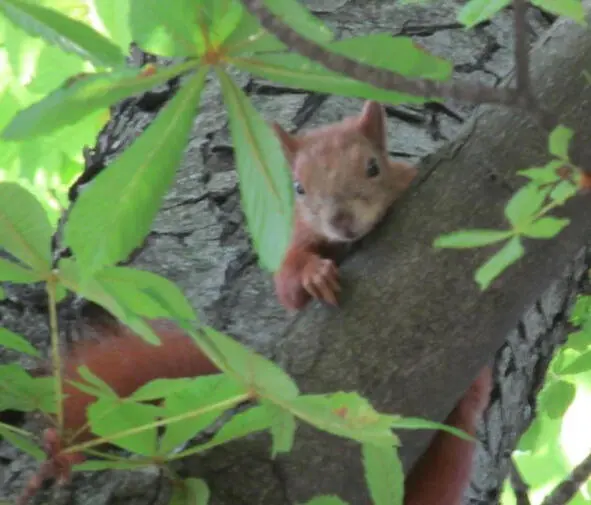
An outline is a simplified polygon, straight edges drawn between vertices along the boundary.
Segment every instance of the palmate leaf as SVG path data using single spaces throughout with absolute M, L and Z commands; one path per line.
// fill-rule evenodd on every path
M 73 19 L 55 10 L 21 0 L 0 0 L 0 10 L 5 16 L 32 36 L 41 37 L 50 44 L 55 44 L 65 51 L 74 53 L 90 61 L 99 66 L 113 67 L 125 64 L 125 58 L 119 47 L 89 26 Z
M 98 109 L 106 108 L 129 96 L 146 91 L 192 68 L 195 64 L 191 62 L 171 66 L 166 68 L 154 68 L 154 70 L 138 69 L 122 69 L 107 73 L 100 73 L 78 76 L 68 80 L 61 86 L 42 99 L 16 114 L 2 133 L 3 138 L 9 140 L 21 140 L 49 134 L 65 126 L 74 124 Z
M 486 289 L 494 279 L 495 279 L 507 268 L 512 264 L 516 262 L 524 255 L 525 251 L 522 245 L 519 237 L 513 237 L 495 254 L 483 265 L 475 272 L 475 279 L 479 285 L 481 290 Z
M 293 219 L 293 194 L 291 174 L 277 138 L 270 127 L 255 109 L 249 99 L 223 70 L 216 69 L 221 85 L 229 117 L 230 128 L 235 150 L 241 197 L 249 231 L 252 237 L 262 267 L 275 272 L 279 267 L 290 239 Z
M 172 496 L 169 505 L 206 505 L 209 503 L 210 491 L 207 484 L 204 480 L 191 477 L 180 481 L 175 481 Z
M 20 352 L 36 357 L 40 357 L 39 351 L 29 342 L 23 337 L 5 328 L 0 328 L 0 347 L 11 349 Z
M 202 18 L 207 27 L 207 22 L 204 10 L 204 0 L 168 0 L 164 2 L 157 0 L 130 0 L 130 13 L 129 22 L 132 38 L 143 50 L 157 55 L 171 57 L 180 57 L 195 56 L 202 53 L 205 47 L 199 22 Z
M 388 103 L 421 103 L 426 100 L 422 97 L 380 89 L 365 83 L 345 77 L 338 73 L 327 70 L 321 65 L 291 51 L 290 53 L 268 53 L 251 56 L 227 58 L 234 66 L 278 83 L 307 90 L 376 100 Z M 381 68 L 384 68 L 408 77 L 425 78 L 436 80 L 445 80 L 451 75 L 452 67 L 451 62 L 430 54 L 416 45 L 410 37 L 392 37 L 386 33 L 355 37 L 324 44 L 327 49 Z M 391 58 L 391 54 L 396 54 L 397 58 Z
M 192 124 L 207 70 L 205 67 L 191 77 L 141 136 L 119 157 L 96 177 L 91 186 L 81 194 L 73 207 L 64 231 L 65 243 L 72 248 L 78 263 L 83 267 L 84 275 L 90 275 L 104 267 L 109 266 L 127 257 L 144 239 L 159 208 L 164 195 L 173 181 L 184 150 Z
M 544 10 L 560 16 L 568 17 L 576 21 L 583 26 L 586 26 L 585 11 L 582 0 L 532 0 L 531 3 L 536 6 Z
M 16 283 L 33 283 L 42 280 L 44 277 L 43 273 L 33 271 L 27 268 L 21 266 L 13 262 L 0 257 L 0 281 L 6 281 Z

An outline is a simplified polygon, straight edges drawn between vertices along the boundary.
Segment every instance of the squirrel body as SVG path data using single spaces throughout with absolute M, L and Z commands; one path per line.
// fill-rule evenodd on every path
M 45 431 L 43 439 L 49 458 L 43 463 L 39 474 L 33 477 L 18 503 L 24 505 L 46 478 L 53 478 L 62 483 L 69 481 L 72 465 L 84 461 L 83 454 L 63 452 L 68 435 L 75 433 L 75 444 L 94 438 L 87 425 L 87 408 L 96 399 L 67 381 L 81 381 L 77 367 L 85 365 L 122 397 L 129 395 L 152 380 L 162 378 L 196 377 L 220 373 L 219 369 L 212 363 L 191 338 L 169 321 L 156 320 L 148 322 L 161 340 L 161 345 L 151 345 L 118 321 L 93 327 L 95 338 L 76 342 L 63 359 L 64 392 L 67 396 L 64 400 L 64 433 L 59 435 L 54 427 Z M 469 481 L 475 444 L 443 431 L 438 431 L 428 448 L 411 471 L 405 482 L 404 505 L 461 505 L 461 499 Z M 488 403 L 492 379 L 490 369 L 485 367 L 444 422 L 474 436 L 478 421 Z
M 282 263 L 274 278 L 277 297 L 284 307 L 291 310 L 301 310 L 312 297 L 336 305 L 339 290 L 338 271 L 334 257 L 340 246 L 356 242 L 371 231 L 381 220 L 393 203 L 408 187 L 417 174 L 416 168 L 406 163 L 391 161 L 387 149 L 385 110 L 377 101 L 367 101 L 359 115 L 346 117 L 342 121 L 295 135 L 287 132 L 276 123 L 272 125 L 293 174 L 295 195 L 294 224 L 291 241 Z

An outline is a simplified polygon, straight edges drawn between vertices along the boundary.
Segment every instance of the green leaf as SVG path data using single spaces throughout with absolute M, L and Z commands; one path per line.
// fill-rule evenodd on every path
M 225 444 L 230 441 L 243 438 L 251 434 L 269 429 L 271 428 L 273 422 L 271 413 L 266 406 L 255 406 L 232 417 L 228 422 L 223 425 L 210 442 L 198 447 L 199 450 L 204 450 L 209 447 Z
M 157 442 L 157 428 L 153 427 L 117 438 L 112 437 L 127 430 L 138 428 L 154 422 L 162 413 L 161 409 L 155 406 L 124 402 L 117 398 L 101 397 L 87 408 L 88 419 L 92 432 L 101 437 L 108 437 L 110 443 L 117 446 L 141 455 L 151 456 L 156 454 Z
M 46 135 L 66 126 L 76 123 L 95 110 L 109 107 L 127 97 L 149 90 L 194 67 L 194 62 L 187 62 L 165 68 L 150 67 L 139 69 L 123 69 L 106 73 L 84 74 L 68 79 L 59 87 L 39 101 L 21 111 L 15 116 L 2 133 L 3 138 L 9 140 L 21 140 Z M 199 72 L 200 78 L 204 72 Z
M 550 419 L 557 419 L 563 417 L 566 411 L 574 399 L 576 393 L 576 389 L 574 385 L 561 380 L 556 380 L 546 384 L 539 394 L 538 401 L 538 408 L 543 412 L 547 414 Z
M 330 29 L 315 16 L 298 0 L 283 0 L 279 2 L 275 0 L 264 0 L 267 8 L 276 16 L 281 19 L 297 32 L 301 35 L 317 43 L 330 42 L 333 38 L 333 34 Z
M 2 300 L 6 299 L 6 294 L 4 289 L 0 286 L 0 300 Z
M 511 3 L 511 0 L 470 0 L 461 9 L 457 17 L 458 21 L 466 26 L 466 27 L 471 28 L 478 24 L 491 18 L 500 11 L 506 7 Z
M 15 283 L 32 283 L 40 281 L 44 278 L 43 274 L 23 267 L 13 262 L 0 257 L 0 280 Z
M 566 344 L 564 344 L 564 349 L 571 349 L 580 352 L 587 351 L 591 350 L 591 331 L 588 329 L 570 333 L 568 336 Z
M 490 284 L 494 280 L 506 269 L 512 264 L 516 262 L 523 256 L 525 252 L 519 237 L 514 237 L 506 243 L 504 247 L 500 250 L 475 272 L 475 279 L 479 285 L 481 290 L 486 289 Z
M 83 366 L 79 366 L 77 370 L 81 378 L 94 387 L 99 394 L 115 398 L 118 396 L 108 383 L 96 375 L 86 366 L 82 365 Z
M 378 505 L 401 505 L 403 501 L 404 489 L 404 475 L 401 462 L 398 456 L 397 448 L 386 444 L 379 446 L 372 444 L 362 444 L 362 457 L 366 480 L 373 504 Z
M 28 454 L 38 461 L 44 461 L 46 458 L 44 451 L 31 440 L 28 438 L 10 429 L 10 426 L 0 423 L 0 440 L 5 439 L 15 447 Z
M 268 402 L 264 403 L 272 419 L 271 431 L 272 441 L 272 458 L 275 458 L 278 453 L 288 453 L 292 449 L 294 441 L 297 424 L 293 414 L 284 408 Z
M 86 278 L 82 283 L 82 275 L 80 267 L 73 259 L 61 259 L 59 274 L 61 283 L 72 291 L 85 298 L 103 307 L 133 331 L 149 342 L 155 344 L 159 344 L 160 340 L 142 314 L 137 314 L 128 308 L 122 301 L 118 299 L 116 294 L 111 293 L 109 284 L 101 282 L 100 273 L 94 278 Z M 173 318 L 172 314 L 169 318 Z
M 570 315 L 569 320 L 572 324 L 577 326 L 581 326 L 587 323 L 591 318 L 591 296 L 587 295 L 581 295 L 577 295 L 575 304 L 571 311 Z
M 165 2 L 157 0 L 130 0 L 130 14 L 129 21 L 132 39 L 145 51 L 161 56 L 176 57 L 188 57 L 195 56 L 203 52 L 205 48 L 203 37 L 198 23 L 203 13 L 203 0 L 176 0 Z M 209 28 L 208 20 L 203 17 L 203 23 Z
M 527 184 L 518 190 L 512 197 L 507 204 L 505 210 L 505 214 L 510 223 L 517 228 L 525 222 L 530 219 L 541 209 L 548 192 L 547 190 L 543 190 L 534 184 Z
M 533 451 L 536 449 L 537 445 L 542 429 L 542 425 L 539 419 L 534 419 L 528 428 L 519 441 L 518 448 L 522 451 Z
M 242 205 L 247 221 L 248 228 L 253 240 L 262 267 L 275 272 L 279 267 L 289 243 L 291 236 L 293 216 L 293 200 L 292 177 L 278 139 L 270 127 L 253 106 L 249 99 L 224 71 L 219 70 L 217 74 L 220 81 L 229 117 L 230 129 L 235 150 Z
M 581 0 L 532 0 L 531 3 L 536 6 L 544 10 L 560 16 L 565 16 L 574 20 L 583 26 L 587 26 L 585 15 L 585 11 Z
M 29 342 L 23 337 L 5 328 L 0 328 L 0 346 L 20 352 L 36 357 L 40 357 L 39 351 Z
M 285 50 L 285 45 L 261 26 L 258 20 L 243 8 L 241 4 L 235 2 L 232 4 L 242 10 L 241 16 L 237 25 L 227 37 L 223 40 L 222 48 L 225 54 L 229 56 L 235 56 L 243 54 L 250 54 L 262 52 Z
M 101 269 L 124 259 L 143 241 L 160 206 L 163 197 L 173 181 L 184 151 L 189 133 L 193 124 L 195 108 L 199 100 L 207 69 L 203 68 L 197 74 L 190 78 L 167 106 L 160 112 L 155 120 L 139 138 L 93 180 L 93 184 L 81 194 L 73 207 L 64 230 L 65 243 L 72 248 L 76 258 L 88 276 Z
M 302 505 L 349 505 L 348 502 L 343 501 L 342 499 L 334 495 L 321 495 L 315 497 L 309 501 Z
M 202 8 L 205 14 L 203 19 L 207 21 L 207 27 L 211 45 L 215 47 L 221 46 L 224 42 L 235 30 L 239 26 L 242 16 L 246 12 L 241 3 L 234 0 L 203 0 L 204 5 Z
M 117 298 L 118 302 L 123 305 L 129 310 L 152 319 L 161 318 L 166 318 L 195 321 L 196 317 L 194 310 L 179 287 L 169 280 L 152 272 L 125 267 L 106 267 L 95 275 L 95 280 L 101 283 L 104 289 Z
M 42 37 L 47 43 L 59 46 L 62 50 L 74 53 L 99 66 L 112 67 L 125 64 L 125 58 L 119 47 L 87 25 L 71 18 L 55 10 L 19 0 L 0 0 L 0 11 L 10 20 L 34 37 Z
M 182 391 L 190 387 L 193 380 L 192 378 L 177 378 L 175 379 L 156 379 L 152 380 L 135 391 L 129 398 L 135 401 L 140 402 L 151 401 L 164 398 L 172 395 L 178 391 Z
M 550 153 L 560 159 L 567 161 L 569 160 L 568 153 L 570 142 L 574 134 L 573 130 L 562 125 L 558 125 L 550 134 L 548 140 L 548 148 Z
M 271 399 L 276 397 L 286 401 L 296 397 L 299 393 L 298 387 L 290 376 L 275 363 L 228 336 L 210 327 L 203 327 L 200 332 L 196 332 L 191 328 L 184 328 L 197 344 L 221 370 L 230 372 L 234 376 L 238 378 L 254 392 L 259 396 Z
M 318 92 L 370 99 L 392 104 L 401 103 L 423 103 L 426 98 L 381 89 L 328 70 L 321 65 L 295 53 L 263 53 L 255 56 L 230 58 L 231 63 L 238 68 L 287 86 Z M 445 80 L 451 75 L 452 67 L 451 62 L 430 54 L 416 45 L 410 37 L 393 37 L 385 33 L 379 33 L 336 41 L 325 45 L 326 49 L 357 59 L 366 63 L 410 77 L 423 78 L 435 80 Z M 405 55 L 399 58 L 390 58 L 391 54 Z
M 112 470 L 136 470 L 140 467 L 145 465 L 145 463 L 132 460 L 113 461 L 107 460 L 88 460 L 74 466 L 73 470 L 78 472 Z
M 449 425 L 420 418 L 408 417 L 397 417 L 391 424 L 391 428 L 395 430 L 404 429 L 410 429 L 415 430 L 419 429 L 430 430 L 438 430 L 445 431 L 462 439 L 469 441 L 473 441 L 475 439 L 462 430 Z
M 526 177 L 540 185 L 548 184 L 557 182 L 561 179 L 557 172 L 558 169 L 565 165 L 562 160 L 551 160 L 549 163 L 542 167 L 533 167 L 518 171 L 517 174 Z
M 36 198 L 19 184 L 10 182 L 1 182 L 0 187 L 0 247 L 4 249 L 40 273 L 47 274 L 51 267 L 51 260 L 50 245 L 52 230 L 46 212 Z
M 356 440 L 362 443 L 385 444 L 390 445 L 398 443 L 398 439 L 391 431 L 392 416 L 383 415 L 376 412 L 368 401 L 356 393 L 337 392 L 332 394 L 318 395 L 303 395 L 290 402 L 290 409 L 296 416 L 321 430 L 343 437 Z
M 564 204 L 568 199 L 572 197 L 577 193 L 578 189 L 576 185 L 569 181 L 564 180 L 558 184 L 550 194 L 550 198 L 557 203 Z
M 114 2 L 111 0 L 95 0 L 94 4 L 97 14 L 100 18 L 105 26 L 113 42 L 117 43 L 120 48 L 128 48 L 132 40 L 129 24 L 129 13 L 130 7 L 128 1 L 122 2 Z
M 521 229 L 522 234 L 530 238 L 546 239 L 551 238 L 557 235 L 570 223 L 570 219 L 563 219 L 550 216 L 542 217 L 527 227 Z
M 205 481 L 204 480 L 191 477 L 180 481 L 175 481 L 174 484 L 172 495 L 169 505 L 206 505 L 209 503 L 210 495 L 210 491 Z
M 25 412 L 31 412 L 36 410 L 40 410 L 47 413 L 55 412 L 56 404 L 54 390 L 54 381 L 53 377 L 44 377 L 34 378 L 21 366 L 17 364 L 11 364 L 7 365 L 0 365 L 0 411 L 10 409 Z
M 167 396 L 163 406 L 167 416 L 189 415 L 193 412 L 197 413 L 206 408 L 211 408 L 245 392 L 245 388 L 228 375 L 220 374 L 212 376 L 206 376 L 193 379 L 184 390 L 178 390 Z M 160 442 L 159 454 L 167 454 L 206 428 L 229 407 L 217 407 L 212 410 L 186 419 L 169 424 Z
M 591 370 L 591 352 L 586 352 L 576 359 L 569 365 L 563 368 L 560 375 L 575 375 L 587 372 Z
M 440 236 L 435 240 L 433 246 L 436 248 L 451 248 L 458 249 L 479 247 L 495 243 L 508 238 L 511 236 L 511 231 L 504 231 L 484 229 L 474 229 L 472 230 L 463 230 Z

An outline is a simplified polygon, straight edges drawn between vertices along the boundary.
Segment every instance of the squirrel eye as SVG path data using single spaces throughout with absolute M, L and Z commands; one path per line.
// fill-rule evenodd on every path
M 378 175 L 380 171 L 380 168 L 375 158 L 372 158 L 368 164 L 367 169 L 367 176 L 371 178 L 372 178 Z
M 295 181 L 294 184 L 294 188 L 297 194 L 302 195 L 306 192 L 305 191 L 302 185 L 299 181 Z

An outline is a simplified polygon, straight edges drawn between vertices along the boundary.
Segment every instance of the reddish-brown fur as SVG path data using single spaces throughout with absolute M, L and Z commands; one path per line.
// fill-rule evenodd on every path
M 81 391 L 67 380 L 82 381 L 76 369 L 83 364 L 109 385 L 120 396 L 128 396 L 143 385 L 157 378 L 180 378 L 214 374 L 219 372 L 215 365 L 202 353 L 193 340 L 179 329 L 166 322 L 153 320 L 150 324 L 161 341 L 161 345 L 152 345 L 123 326 L 114 324 L 104 327 L 103 332 L 99 339 L 82 341 L 77 343 L 64 361 L 63 373 L 64 379 L 64 393 L 69 396 L 64 400 L 64 428 L 72 433 L 84 426 L 87 421 L 86 409 L 96 398 Z M 91 434 L 85 430 L 76 440 L 87 439 Z
M 291 241 L 282 264 L 274 277 L 277 297 L 283 306 L 291 310 L 302 309 L 312 297 L 336 305 L 339 288 L 338 273 L 334 254 L 342 244 L 355 242 L 371 231 L 382 218 L 392 204 L 407 188 L 417 174 L 416 168 L 408 164 L 390 160 L 387 148 L 385 112 L 379 102 L 367 101 L 359 115 L 346 118 L 339 122 L 296 135 L 290 134 L 276 124 L 272 125 L 292 171 L 296 191 L 294 225 Z

